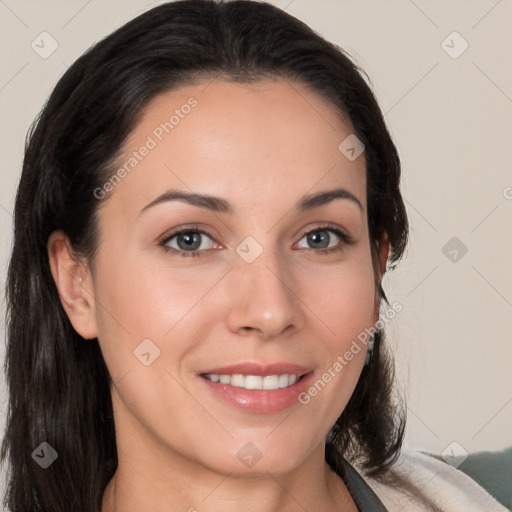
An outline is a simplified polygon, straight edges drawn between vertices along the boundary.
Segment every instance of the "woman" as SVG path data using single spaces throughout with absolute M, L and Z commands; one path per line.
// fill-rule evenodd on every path
M 437 510 L 504 510 L 489 495 L 451 467 L 420 454 L 400 454 L 404 430 L 404 410 L 394 393 L 392 365 L 384 345 L 384 325 L 401 307 L 387 303 L 381 282 L 388 264 L 399 261 L 406 247 L 408 223 L 399 187 L 400 161 L 374 97 L 358 69 L 342 51 L 281 10 L 261 2 L 189 0 L 162 5 L 136 18 L 93 47 L 70 67 L 56 87 L 30 135 L 16 203 L 14 247 L 8 277 L 8 343 L 6 364 L 10 399 L 2 457 L 11 468 L 5 505 L 14 511 L 112 511 Z M 431 495 L 426 478 L 443 482 Z

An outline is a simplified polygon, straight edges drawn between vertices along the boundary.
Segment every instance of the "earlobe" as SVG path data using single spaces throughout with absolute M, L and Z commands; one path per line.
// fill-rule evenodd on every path
M 47 246 L 51 272 L 64 309 L 75 330 L 84 338 L 92 339 L 97 337 L 97 328 L 95 314 L 93 284 L 87 266 L 74 255 L 69 239 L 63 231 L 56 231 L 50 236 Z

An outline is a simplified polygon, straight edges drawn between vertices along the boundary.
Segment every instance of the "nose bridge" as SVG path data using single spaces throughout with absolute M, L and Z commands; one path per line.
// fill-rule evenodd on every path
M 291 268 L 286 266 L 286 262 L 279 258 L 279 253 L 272 249 L 264 249 L 252 240 L 246 240 L 237 247 L 238 258 L 234 275 L 235 283 L 228 318 L 229 326 L 232 331 L 249 330 L 257 330 L 267 339 L 277 336 L 291 325 L 298 325 L 300 321 L 300 309 L 293 288 Z

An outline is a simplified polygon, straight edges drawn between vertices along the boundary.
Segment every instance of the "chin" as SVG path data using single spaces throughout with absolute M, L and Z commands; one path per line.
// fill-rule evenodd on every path
M 278 475 L 285 475 L 297 469 L 307 458 L 308 454 L 305 450 L 304 442 L 291 443 L 288 437 L 288 442 L 281 438 L 277 438 L 271 442 L 263 436 L 260 440 L 236 442 L 236 446 L 229 450 L 230 455 L 226 456 L 227 449 L 220 457 L 213 456 L 215 471 L 235 477 L 259 476 Z

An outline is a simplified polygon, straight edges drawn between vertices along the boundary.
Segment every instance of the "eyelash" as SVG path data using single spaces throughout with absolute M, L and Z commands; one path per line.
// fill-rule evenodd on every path
M 195 257 L 202 256 L 208 250 L 182 251 L 165 245 L 172 239 L 181 234 L 191 234 L 195 233 L 205 235 L 214 240 L 214 238 L 208 232 L 193 226 L 187 226 L 185 227 L 179 228 L 163 239 L 159 244 L 167 253 L 177 254 L 183 257 Z M 324 231 L 332 232 L 342 240 L 337 246 L 325 249 L 308 249 L 318 255 L 325 255 L 344 250 L 345 246 L 353 245 L 354 241 L 348 234 L 336 226 L 331 224 L 324 225 L 302 233 L 300 239 L 309 234 Z

